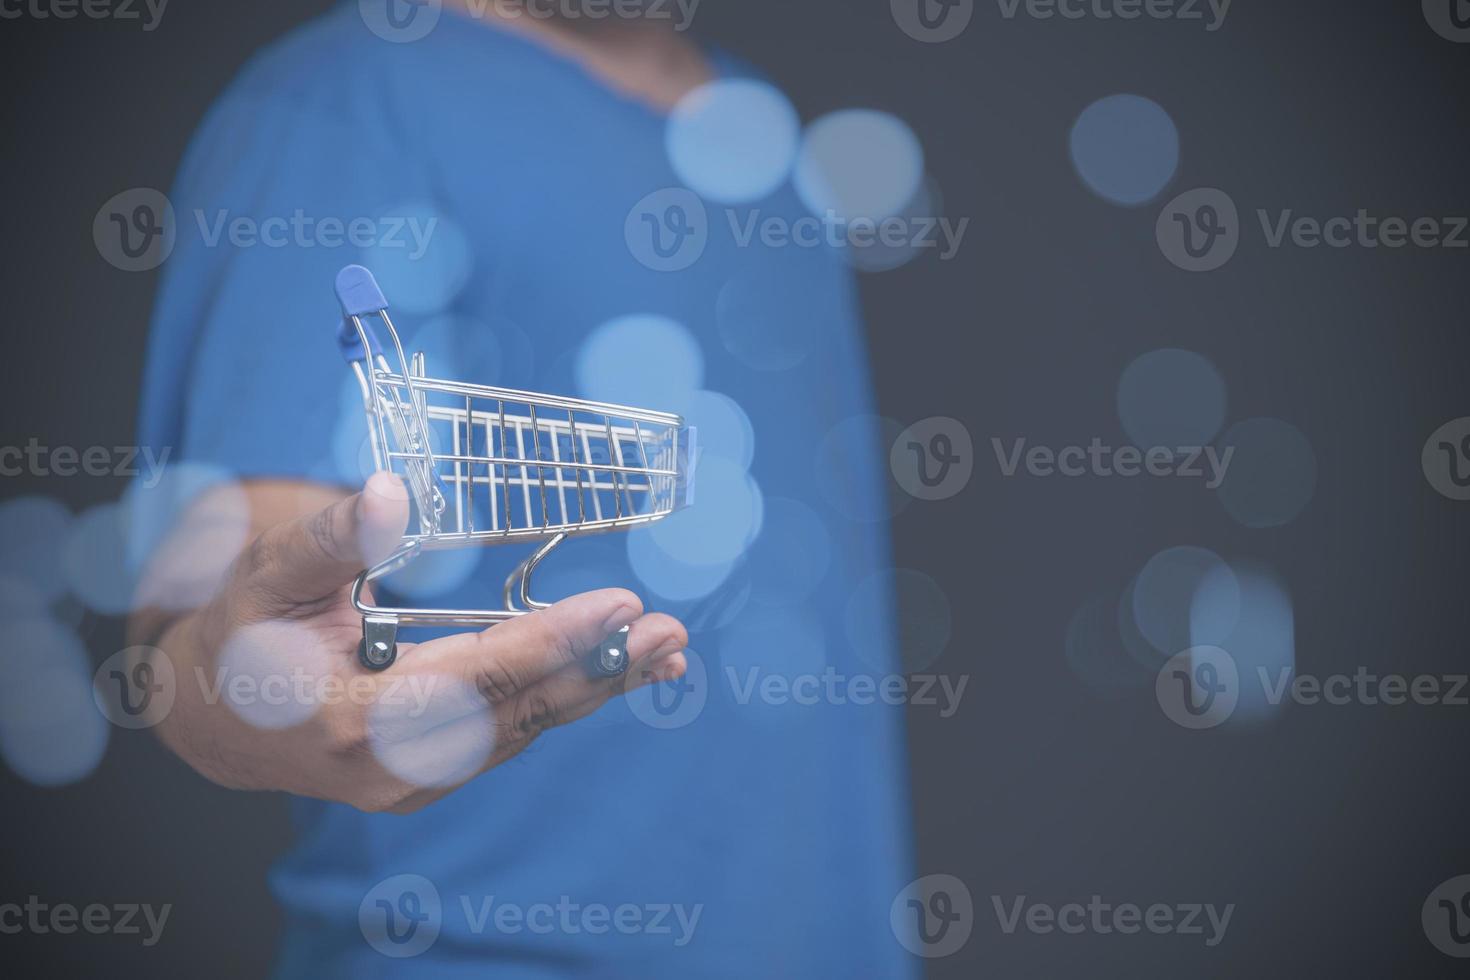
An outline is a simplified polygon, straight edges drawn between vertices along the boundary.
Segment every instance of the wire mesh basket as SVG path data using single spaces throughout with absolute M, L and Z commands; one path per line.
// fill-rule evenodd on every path
M 693 502 L 694 431 L 676 414 L 429 377 L 423 352 L 406 356 L 380 288 L 367 268 L 353 265 L 339 272 L 335 289 L 344 314 L 336 337 L 361 391 L 375 468 L 401 475 L 410 492 L 414 512 L 401 543 L 389 557 L 358 575 L 351 598 L 364 623 L 359 658 L 368 669 L 383 670 L 396 660 L 398 626 L 476 626 L 496 623 L 547 606 L 530 595 L 532 573 L 553 549 L 569 537 L 649 524 Z M 382 607 L 365 601 L 365 585 L 400 569 L 425 551 L 507 543 L 533 541 L 536 545 L 506 580 L 502 608 L 474 610 Z M 599 673 L 615 676 L 627 668 L 626 629 L 603 642 L 592 664 Z M 385 327 L 389 343 L 385 348 L 371 322 L 375 319 Z

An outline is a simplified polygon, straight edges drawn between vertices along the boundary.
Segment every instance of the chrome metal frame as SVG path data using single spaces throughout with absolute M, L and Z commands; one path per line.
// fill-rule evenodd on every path
M 501 622 L 550 605 L 531 597 L 532 574 L 551 551 L 570 537 L 644 525 L 659 520 L 688 503 L 692 489 L 693 432 L 678 415 L 610 404 L 426 377 L 424 353 L 407 357 L 386 307 L 373 312 L 386 328 L 399 369 L 394 371 L 363 314 L 348 314 L 345 319 L 361 348 L 351 365 L 361 393 L 375 468 L 402 474 L 416 506 L 417 522 L 390 556 L 357 576 L 350 599 L 363 618 L 364 640 L 359 652 L 365 666 L 382 670 L 394 661 L 399 626 L 480 626 Z M 424 551 L 529 540 L 542 542 L 506 578 L 501 609 L 435 609 L 379 606 L 365 599 L 366 585 L 406 566 Z M 599 664 L 606 674 L 626 666 L 626 651 L 604 648 Z

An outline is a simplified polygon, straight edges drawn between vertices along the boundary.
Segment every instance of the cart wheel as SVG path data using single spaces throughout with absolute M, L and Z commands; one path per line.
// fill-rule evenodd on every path
M 593 670 L 599 677 L 615 677 L 624 673 L 627 669 L 629 661 L 627 646 L 628 626 L 609 635 L 599 646 L 593 661 Z
M 365 636 L 360 642 L 358 648 L 358 658 L 362 665 L 369 670 L 380 671 L 385 669 L 392 665 L 396 658 L 397 652 L 397 646 L 396 642 L 389 643 L 380 641 L 369 647 Z

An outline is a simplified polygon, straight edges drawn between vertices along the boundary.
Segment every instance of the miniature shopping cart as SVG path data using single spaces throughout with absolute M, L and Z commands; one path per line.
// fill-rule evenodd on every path
M 479 626 L 497 623 L 549 605 L 530 596 L 532 574 L 554 548 L 569 537 L 649 524 L 692 502 L 693 432 L 678 415 L 428 377 L 422 351 L 407 359 L 380 288 L 367 268 L 344 267 L 335 283 L 343 315 L 337 339 L 361 389 L 375 468 L 400 474 L 410 492 L 413 513 L 402 543 L 389 557 L 358 575 L 351 598 L 364 623 L 358 658 L 368 669 L 383 670 L 396 660 L 398 626 Z M 425 551 L 530 541 L 536 545 L 505 581 L 502 609 L 471 610 L 380 607 L 364 601 L 364 586 L 405 566 Z M 591 666 L 606 677 L 623 673 L 628 663 L 626 628 L 603 641 Z M 389 345 L 385 349 L 371 323 L 375 316 L 386 329 Z

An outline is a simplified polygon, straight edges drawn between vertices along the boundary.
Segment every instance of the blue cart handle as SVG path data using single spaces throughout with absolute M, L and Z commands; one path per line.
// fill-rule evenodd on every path
M 352 319 L 343 317 L 338 323 L 336 331 L 336 340 L 342 355 L 347 362 L 369 361 L 384 350 L 380 343 L 370 320 L 366 319 L 358 320 L 373 350 L 364 350 L 361 337 Z
M 343 268 L 336 277 L 335 289 L 343 314 L 337 330 L 336 339 L 342 354 L 348 362 L 370 361 L 373 356 L 384 352 L 368 318 L 368 314 L 381 314 L 387 307 L 386 299 L 370 271 L 361 265 L 350 265 Z M 361 337 L 353 321 L 356 316 L 372 350 L 364 350 Z
M 361 265 L 348 265 L 339 272 L 335 281 L 335 289 L 344 317 L 362 316 L 383 311 L 388 305 L 384 295 L 370 271 Z

